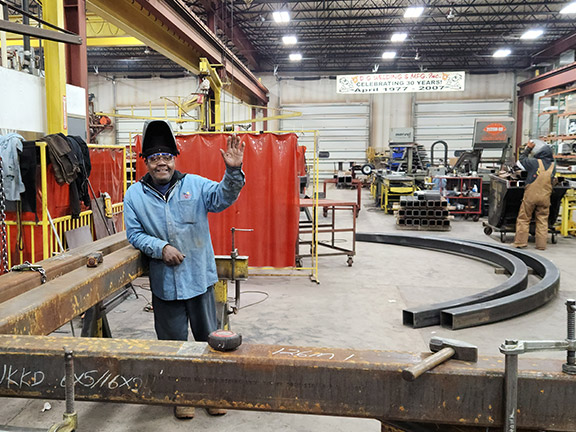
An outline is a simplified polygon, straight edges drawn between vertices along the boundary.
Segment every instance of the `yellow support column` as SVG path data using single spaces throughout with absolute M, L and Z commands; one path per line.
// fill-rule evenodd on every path
M 63 133 L 67 134 L 66 76 L 65 53 L 65 44 L 51 41 L 45 41 L 45 76 L 46 98 L 47 124 L 47 134 Z M 45 0 L 43 3 L 44 20 L 58 27 L 65 28 L 64 15 L 64 9 L 63 0 Z

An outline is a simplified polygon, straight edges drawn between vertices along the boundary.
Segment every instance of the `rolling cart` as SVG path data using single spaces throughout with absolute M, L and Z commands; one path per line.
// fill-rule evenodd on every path
M 507 239 L 507 233 L 515 233 L 516 221 L 518 215 L 524 192 L 524 182 L 508 180 L 492 175 L 491 174 L 490 179 L 489 212 L 488 222 L 483 222 L 485 235 L 490 235 L 494 232 L 499 232 L 501 242 L 505 243 Z M 552 243 L 555 244 L 557 234 L 554 227 L 558 216 L 561 202 L 564 195 L 569 188 L 567 182 L 562 182 L 553 187 L 548 224 Z M 534 235 L 534 221 L 530 226 L 530 234 Z

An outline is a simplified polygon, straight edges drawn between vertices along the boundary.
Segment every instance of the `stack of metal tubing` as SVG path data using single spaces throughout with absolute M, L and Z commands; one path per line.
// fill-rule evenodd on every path
M 423 248 L 460 254 L 491 262 L 505 269 L 511 275 L 506 281 L 491 289 L 468 296 L 440 303 L 403 310 L 403 324 L 415 328 L 437 325 L 441 325 L 453 330 L 482 325 L 504 320 L 529 312 L 545 304 L 557 295 L 560 282 L 560 271 L 550 260 L 536 254 L 494 243 L 411 236 L 396 234 L 380 234 L 358 233 L 355 240 L 360 241 Z M 541 279 L 533 285 L 528 285 L 528 268 L 532 268 L 532 273 Z
M 450 227 L 449 211 L 447 207 L 447 201 L 442 198 L 439 192 L 433 191 L 425 191 L 428 193 L 415 196 L 403 196 L 400 200 L 400 206 L 396 214 L 397 218 L 396 223 L 397 228 L 407 230 L 449 231 Z

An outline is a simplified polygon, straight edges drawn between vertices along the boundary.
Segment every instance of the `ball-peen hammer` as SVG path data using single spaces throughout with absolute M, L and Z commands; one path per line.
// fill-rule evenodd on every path
M 406 381 L 413 381 L 425 372 L 451 358 L 458 360 L 473 362 L 477 362 L 478 354 L 478 347 L 462 341 L 437 337 L 432 337 L 429 344 L 430 350 L 435 353 L 428 357 L 418 364 L 408 368 L 403 369 L 402 376 Z

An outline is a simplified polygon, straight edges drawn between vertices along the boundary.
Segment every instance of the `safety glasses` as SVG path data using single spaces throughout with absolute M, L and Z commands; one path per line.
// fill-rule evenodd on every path
M 161 161 L 165 162 L 169 162 L 173 161 L 174 157 L 175 156 L 169 153 L 157 153 L 152 155 L 147 158 L 148 163 L 152 163 L 155 164 Z

